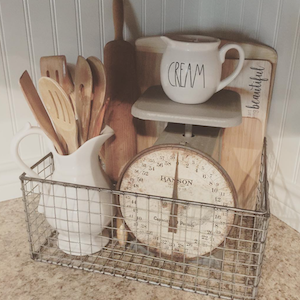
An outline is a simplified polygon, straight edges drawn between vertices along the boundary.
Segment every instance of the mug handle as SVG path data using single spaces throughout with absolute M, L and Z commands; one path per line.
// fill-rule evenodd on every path
M 224 45 L 219 51 L 219 57 L 222 63 L 222 65 L 225 61 L 225 56 L 228 50 L 229 51 L 231 49 L 236 49 L 239 53 L 239 61 L 238 65 L 232 74 L 231 74 L 226 78 L 221 81 L 218 86 L 216 92 L 220 91 L 222 89 L 235 79 L 240 72 L 243 66 L 245 58 L 244 49 L 243 51 L 242 47 L 236 44 L 226 44 L 228 45 Z
M 38 178 L 40 179 L 41 177 L 24 163 L 19 154 L 19 145 L 22 140 L 27 136 L 33 134 L 39 134 L 43 136 L 43 137 L 47 137 L 46 136 L 43 131 L 39 127 L 33 126 L 28 122 L 23 129 L 18 132 L 13 138 L 11 142 L 11 154 L 15 161 L 22 170 L 28 175 L 34 178 Z

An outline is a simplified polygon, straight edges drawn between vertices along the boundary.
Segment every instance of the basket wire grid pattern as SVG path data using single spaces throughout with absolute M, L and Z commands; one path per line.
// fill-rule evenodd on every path
M 234 213 L 234 223 L 226 222 L 226 226 L 230 226 L 230 230 L 219 233 L 214 229 L 206 237 L 206 243 L 210 243 L 215 236 L 223 234 L 223 242 L 215 248 L 211 248 L 208 253 L 189 259 L 187 255 L 187 244 L 189 240 L 182 241 L 184 248 L 180 250 L 180 258 L 176 257 L 176 249 L 172 249 L 172 255 L 164 255 L 163 240 L 158 240 L 156 249 L 151 248 L 148 243 L 143 243 L 136 238 L 138 228 L 123 229 L 129 232 L 129 237 L 125 245 L 121 245 L 117 237 L 116 219 L 114 218 L 98 236 L 109 242 L 99 251 L 89 255 L 72 255 L 64 253 L 58 246 L 58 232 L 50 226 L 44 215 L 38 212 L 38 207 L 41 199 L 53 191 L 56 186 L 64 187 L 66 198 L 68 189 L 75 189 L 77 196 L 79 190 L 84 191 L 88 195 L 95 192 L 101 194 L 110 193 L 114 199 L 131 193 L 96 188 L 59 182 L 50 180 L 54 169 L 52 155 L 48 154 L 32 167 L 43 179 L 39 179 L 28 177 L 23 173 L 20 177 L 22 187 L 31 256 L 33 260 L 126 278 L 172 288 L 229 299 L 255 299 L 260 278 L 268 227 L 269 217 L 268 187 L 266 165 L 266 151 L 264 146 L 261 163 L 261 169 L 257 192 L 257 209 L 253 211 L 188 201 L 183 201 L 145 195 L 150 201 L 174 201 L 180 205 L 190 205 L 204 211 L 211 210 L 212 214 L 221 211 L 227 218 Z M 210 221 L 213 229 L 218 225 L 213 217 Z M 147 236 L 150 224 L 149 220 L 145 224 L 145 231 Z M 113 201 L 111 205 L 115 207 L 120 207 L 119 201 Z M 158 230 L 158 238 L 161 231 L 164 225 L 161 221 Z M 200 237 L 196 246 L 201 247 Z M 186 232 L 193 229 L 186 227 Z M 139 194 L 131 194 L 137 198 Z M 97 217 L 103 217 L 100 212 Z M 64 201 L 64 199 L 55 199 L 59 201 Z M 171 239 L 168 244 L 173 245 Z M 79 202 L 83 199 L 74 199 Z M 201 234 L 201 225 L 198 234 Z M 91 208 L 88 203 L 86 207 Z

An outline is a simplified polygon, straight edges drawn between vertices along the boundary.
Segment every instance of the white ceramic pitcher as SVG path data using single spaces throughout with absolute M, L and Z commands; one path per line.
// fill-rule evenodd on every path
M 108 238 L 101 235 L 104 228 L 111 222 L 115 212 L 113 201 L 113 195 L 108 191 L 102 191 L 100 192 L 96 189 L 88 189 L 72 187 L 56 184 L 52 185 L 48 184 L 40 184 L 40 189 L 41 195 L 38 210 L 40 213 L 44 213 L 48 222 L 58 233 L 58 247 L 67 254 L 78 255 L 88 255 L 99 251 L 109 242 Z M 25 128 L 16 134 L 12 141 L 11 147 L 12 153 L 17 163 L 27 175 L 36 178 L 40 178 L 40 176 L 28 167 L 21 159 L 18 152 L 19 144 L 24 137 L 33 134 L 39 134 L 45 137 L 54 159 L 54 171 L 51 180 L 74 184 L 110 189 L 112 188 L 112 184 L 101 167 L 98 157 L 99 150 L 104 142 L 115 133 L 110 127 L 106 126 L 99 136 L 93 138 L 84 143 L 82 146 L 70 155 L 61 155 L 57 153 L 52 143 L 39 127 L 33 127 L 28 123 Z
M 240 72 L 243 66 L 244 60 L 244 51 L 239 45 L 233 44 L 224 45 L 219 51 L 220 40 L 216 38 L 196 35 L 182 35 L 170 38 L 163 36 L 160 38 L 168 45 L 162 57 L 160 73 L 162 86 L 165 92 L 170 99 L 176 102 L 187 104 L 197 104 L 205 102 L 215 93 L 219 91 L 229 84 Z M 237 66 L 231 75 L 221 81 L 222 64 L 224 64 L 226 52 L 231 49 L 236 49 L 239 53 L 239 61 Z

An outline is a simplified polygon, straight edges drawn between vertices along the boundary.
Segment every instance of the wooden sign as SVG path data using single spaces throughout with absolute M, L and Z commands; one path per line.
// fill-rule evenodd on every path
M 243 69 L 239 75 L 227 88 L 235 91 L 239 93 L 241 97 L 242 111 L 243 120 L 241 125 L 234 127 L 224 129 L 222 144 L 222 153 L 221 164 L 228 173 L 235 185 L 238 195 L 239 207 L 247 209 L 255 209 L 256 199 L 256 191 L 258 182 L 261 163 L 261 157 L 267 121 L 270 94 L 272 67 L 270 61 L 254 60 L 246 60 Z M 230 74 L 238 62 L 234 60 L 228 60 L 224 63 L 223 70 L 223 76 Z

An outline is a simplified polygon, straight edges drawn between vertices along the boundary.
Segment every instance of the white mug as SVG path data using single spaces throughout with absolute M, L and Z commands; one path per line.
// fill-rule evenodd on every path
M 196 35 L 183 35 L 170 38 L 163 36 L 160 38 L 168 45 L 162 57 L 160 72 L 162 87 L 168 97 L 173 101 L 186 104 L 197 104 L 202 103 L 210 99 L 212 95 L 222 89 L 235 79 L 242 69 L 245 57 L 243 49 L 239 45 L 233 44 L 224 45 L 219 51 L 220 40 L 216 38 Z M 231 49 L 236 49 L 239 53 L 239 61 L 238 65 L 231 75 L 221 81 L 222 64 L 224 64 L 226 52 Z

